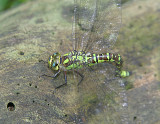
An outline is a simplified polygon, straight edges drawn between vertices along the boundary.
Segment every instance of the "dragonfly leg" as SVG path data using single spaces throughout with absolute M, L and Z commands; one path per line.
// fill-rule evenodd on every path
M 88 66 L 89 71 L 94 71 L 94 69 L 90 66 Z
M 40 59 L 39 62 L 41 62 L 48 63 L 48 62 Z
M 78 85 L 83 81 L 84 77 L 84 75 L 83 75 L 77 71 L 75 69 L 75 71 L 79 76 L 80 74 L 81 79 L 78 84 Z
M 41 75 L 43 76 L 54 78 L 57 77 L 60 72 L 60 69 L 58 72 L 51 76 L 45 74 Z
M 67 75 L 65 70 L 64 73 L 65 83 L 61 85 L 60 85 L 54 89 L 57 89 L 65 85 L 67 85 Z
M 57 77 L 60 72 L 60 70 L 52 76 L 53 78 Z

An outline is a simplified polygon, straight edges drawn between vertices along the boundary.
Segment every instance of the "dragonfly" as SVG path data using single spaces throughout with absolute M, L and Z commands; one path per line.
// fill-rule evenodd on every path
M 77 1 L 75 0 L 74 20 L 73 23 L 73 50 L 70 52 L 63 55 L 62 55 L 58 52 L 56 52 L 48 58 L 48 66 L 51 70 L 56 71 L 58 71 L 52 76 L 48 76 L 53 78 L 57 77 L 60 72 L 64 72 L 65 82 L 65 83 L 55 88 L 59 88 L 67 84 L 67 71 L 73 70 L 82 78 L 78 84 L 78 85 L 82 82 L 84 75 L 80 74 L 77 70 L 86 66 L 90 67 L 99 63 L 109 62 L 113 64 L 117 67 L 116 76 L 123 77 L 127 77 L 131 74 L 127 71 L 122 70 L 123 61 L 121 55 L 107 52 L 107 47 L 116 41 L 117 35 L 121 21 L 120 14 L 118 15 L 109 15 L 113 12 L 105 12 L 109 10 L 102 10 L 102 6 L 97 5 L 100 3 L 105 5 L 107 6 L 110 2 L 111 1 L 106 1 L 103 3 L 103 1 L 96 0 L 86 1 L 88 0 Z M 115 2 L 115 6 L 111 6 L 117 11 L 114 7 L 116 7 L 120 10 L 120 4 Z M 93 12 L 91 13 L 87 12 L 89 8 Z M 92 4 L 88 6 L 86 3 L 87 3 L 92 2 Z M 80 29 L 76 29 L 78 24 Z M 84 30 L 81 32 L 77 31 L 79 30 Z M 104 51 L 106 53 L 101 53 L 101 51 L 103 52 Z M 87 51 L 91 51 L 92 49 L 92 53 Z M 46 76 L 48 75 L 43 75 Z
M 128 71 L 122 70 L 123 62 L 121 55 L 118 53 L 109 52 L 116 42 L 121 23 L 121 0 L 74 0 L 74 7 L 72 27 L 72 44 L 67 46 L 72 46 L 70 52 L 64 53 L 66 48 L 61 49 L 62 56 L 60 52 L 56 52 L 51 55 L 48 60 L 48 66 L 51 70 L 55 72 L 52 76 L 44 75 L 53 78 L 53 80 L 59 76 L 62 71 L 64 74 L 64 81 L 63 78 L 59 79 L 58 82 L 65 82 L 55 87 L 59 89 L 66 85 L 70 82 L 75 82 L 76 86 L 81 87 L 78 91 L 79 93 L 79 102 L 80 110 L 79 114 L 84 115 L 79 118 L 77 116 L 73 119 L 78 123 L 88 123 L 93 121 L 93 123 L 99 123 L 95 121 L 101 119 L 97 117 L 98 113 L 103 113 L 104 116 L 106 113 L 108 117 L 102 117 L 101 120 L 102 123 L 120 123 L 119 120 L 122 120 L 122 123 L 127 123 L 127 118 L 121 117 L 123 112 L 118 114 L 115 112 L 119 109 L 115 108 L 121 104 L 122 106 L 119 108 L 123 108 L 126 104 L 122 99 L 127 97 L 124 97 L 125 92 L 122 92 L 123 95 L 119 97 L 123 102 L 117 102 L 116 99 L 120 93 L 119 91 L 122 87 L 123 82 L 121 78 L 127 77 L 131 74 Z M 74 75 L 72 80 L 68 81 L 69 72 L 73 72 L 72 74 L 80 77 L 79 81 Z M 88 116 L 93 116 L 93 118 L 89 121 Z M 86 100 L 87 103 L 81 102 Z M 107 110 L 111 113 L 107 114 Z M 92 119 L 95 117 L 97 120 Z M 90 108 L 92 112 L 89 112 Z M 91 101 L 88 99 L 92 99 Z M 94 112 L 97 110 L 98 112 Z
M 122 61 L 123 62 L 121 57 L 120 54 L 105 53 L 101 54 L 86 53 L 83 51 L 78 52 L 78 51 L 75 50 L 68 53 L 62 56 L 58 53 L 59 52 L 53 54 L 53 55 L 49 57 L 48 62 L 48 67 L 53 70 L 58 71 L 57 73 L 52 76 L 49 76 L 54 78 L 62 71 L 64 72 L 65 82 L 64 84 L 60 85 L 57 87 L 55 88 L 59 88 L 67 84 L 67 77 L 66 72 L 70 70 L 79 68 L 83 68 L 83 66 L 92 66 L 99 63 L 108 62 L 112 62 L 116 63 L 116 65 L 119 70 L 117 72 L 116 76 L 125 77 L 129 76 L 129 72 L 127 71 L 121 70 L 122 65 Z M 84 76 L 80 74 L 80 73 L 75 70 L 74 70 L 76 73 L 80 75 L 82 79 L 81 80 L 78 84 L 79 85 L 82 81 Z

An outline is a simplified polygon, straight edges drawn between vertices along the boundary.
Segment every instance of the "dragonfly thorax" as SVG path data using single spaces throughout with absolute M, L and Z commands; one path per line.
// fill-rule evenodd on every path
M 59 69 L 60 60 L 61 56 L 57 51 L 56 53 L 55 53 L 51 56 L 49 57 L 48 62 L 48 67 L 52 69 L 53 70 L 58 71 Z

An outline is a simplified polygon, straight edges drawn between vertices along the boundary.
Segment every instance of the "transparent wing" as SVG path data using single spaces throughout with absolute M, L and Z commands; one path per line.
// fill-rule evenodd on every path
M 59 89 L 55 92 L 56 96 L 58 96 L 61 100 L 65 101 L 65 105 L 63 108 L 67 113 L 70 117 L 70 121 L 78 124 L 80 123 L 84 124 L 88 124 L 92 123 L 94 124 L 99 123 L 118 124 L 127 124 L 128 122 L 127 103 L 127 99 L 124 88 L 124 81 L 119 78 L 115 78 L 115 70 L 114 66 L 112 66 L 106 63 L 102 64 L 104 65 L 97 65 L 93 67 L 90 69 L 87 67 L 82 68 L 84 69 L 76 70 L 81 74 L 83 74 L 84 78 L 82 82 L 78 85 L 79 81 L 81 80 L 81 76 L 80 75 L 75 73 L 75 77 L 72 71 L 68 72 L 67 73 L 67 79 L 68 83 L 66 86 Z M 63 77 L 63 76 L 62 74 L 60 78 L 59 76 L 56 81 L 52 82 L 58 86 L 59 84 L 64 83 L 64 78 L 62 83 L 61 81 Z M 106 68 L 103 67 L 105 66 Z
M 79 50 L 83 50 L 87 52 L 102 52 L 102 51 L 106 52 L 116 41 L 118 33 L 121 23 L 121 0 L 75 0 L 74 18 L 73 25 L 73 33 L 74 38 L 73 43 L 74 49 Z
M 93 67 L 90 69 L 85 68 L 80 71 L 79 72 L 84 75 L 84 80 L 79 86 L 79 103 L 81 103 L 82 110 L 81 114 L 86 117 L 87 122 L 91 123 L 99 123 L 97 122 L 103 123 L 124 124 L 128 122 L 127 119 L 127 101 L 123 83 L 123 81 L 119 78 L 114 77 L 116 68 L 106 63 L 103 64 L 97 65 Z

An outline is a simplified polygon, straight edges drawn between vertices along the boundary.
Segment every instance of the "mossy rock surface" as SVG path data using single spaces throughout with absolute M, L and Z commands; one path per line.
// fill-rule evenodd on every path
M 77 94 L 72 94 L 68 92 L 67 87 L 62 90 L 55 92 L 55 85 L 51 79 L 41 76 L 44 74 L 52 75 L 53 73 L 47 68 L 47 64 L 41 60 L 46 61 L 51 54 L 56 51 L 60 51 L 63 55 L 64 52 L 69 52 L 70 47 L 72 43 L 69 38 L 71 34 L 72 16 L 72 10 L 73 0 L 68 0 L 60 1 L 56 0 L 52 1 L 48 0 L 37 0 L 35 1 L 31 1 L 22 5 L 17 8 L 14 8 L 5 12 L 0 14 L 0 95 L 0 112 L 1 110 L 0 119 L 0 123 L 10 124 L 11 123 L 20 123 L 25 124 L 32 123 L 36 124 L 43 123 L 55 123 L 62 124 L 71 121 L 70 123 L 75 123 L 72 121 L 80 118 L 75 116 L 75 118 L 67 113 L 76 113 L 78 106 L 68 109 L 63 107 L 67 105 L 66 101 L 71 98 L 75 98 Z M 160 0 L 152 1 L 154 0 L 148 0 L 144 1 L 133 1 L 123 4 L 123 13 L 122 17 L 123 21 L 123 25 L 118 39 L 115 45 L 115 49 L 119 51 L 122 55 L 124 60 L 124 67 L 130 71 L 132 71 L 132 75 L 126 79 L 129 110 L 129 123 L 152 124 L 150 123 L 157 124 L 160 122 L 160 104 L 159 106 L 160 99 L 160 95 L 159 91 L 160 87 L 160 37 L 159 33 L 160 21 L 160 8 L 158 5 L 160 4 Z M 96 104 L 96 96 L 92 95 L 89 99 L 93 104 L 87 104 L 91 107 Z M 75 93 L 76 89 L 77 90 L 75 85 L 75 87 L 69 89 Z M 83 103 L 88 102 L 86 98 Z M 64 51 L 63 49 L 68 50 L 68 51 Z

